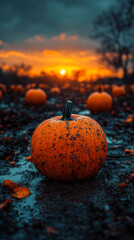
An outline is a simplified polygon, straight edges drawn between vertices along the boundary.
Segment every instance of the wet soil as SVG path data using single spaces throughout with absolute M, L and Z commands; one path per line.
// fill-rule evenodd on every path
M 48 93 L 48 100 L 46 106 L 26 106 L 24 99 L 24 95 L 16 95 L 12 93 L 5 95 L 0 104 L 0 199 L 0 203 L 11 197 L 9 188 L 1 185 L 5 180 L 9 179 L 29 188 L 31 192 L 30 196 L 20 200 L 12 198 L 13 201 L 4 208 L 0 210 L 0 239 L 23 240 L 32 240 L 36 239 L 41 240 L 49 239 L 68 240 L 84 240 L 91 239 L 95 240 L 108 239 L 116 239 L 129 240 L 134 239 L 134 183 L 129 180 L 130 174 L 134 172 L 134 156 L 125 154 L 125 149 L 130 149 L 134 150 L 134 120 L 127 123 L 125 121 L 130 114 L 134 114 L 134 95 L 130 94 L 126 97 L 122 97 L 116 100 L 114 104 L 114 112 L 101 113 L 94 115 L 87 110 L 85 103 L 87 96 L 78 92 L 73 93 L 69 90 L 58 96 L 53 96 Z M 66 98 L 73 101 L 73 107 L 72 112 L 78 114 L 90 116 L 99 122 L 103 129 L 107 137 L 108 145 L 108 155 L 105 164 L 99 173 L 95 176 L 85 181 L 69 183 L 59 183 L 46 178 L 39 173 L 32 163 L 26 161 L 26 157 L 30 155 L 30 141 L 34 130 L 42 121 L 56 115 L 61 115 Z M 119 186 L 120 183 L 125 183 L 124 187 Z M 15 160 L 15 164 L 8 163 Z M 11 156 L 8 161 L 8 156 Z

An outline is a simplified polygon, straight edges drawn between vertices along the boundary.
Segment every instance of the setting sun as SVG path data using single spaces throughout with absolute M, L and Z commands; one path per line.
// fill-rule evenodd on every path
M 60 72 L 61 75 L 64 75 L 66 72 L 63 68 Z

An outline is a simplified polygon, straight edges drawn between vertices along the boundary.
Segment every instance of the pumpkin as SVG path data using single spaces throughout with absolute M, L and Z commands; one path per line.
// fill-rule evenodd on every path
M 130 86 L 131 92 L 134 93 L 134 84 L 133 84 L 131 85 Z
M 2 99 L 2 91 L 0 89 L 0 102 Z
M 47 96 L 45 92 L 41 89 L 37 88 L 39 89 L 30 89 L 26 92 L 25 97 L 25 102 L 29 104 L 46 104 Z
M 104 163 L 106 159 L 107 153 L 107 142 L 105 134 L 100 125 L 96 121 L 91 118 L 86 116 L 78 115 L 71 114 L 71 101 L 67 101 L 63 116 L 57 116 L 44 121 L 37 127 L 33 134 L 31 141 L 31 151 L 32 161 L 35 165 L 35 166 L 41 173 L 49 178 L 59 181 L 70 181 L 87 179 L 95 174 L 100 170 Z
M 58 87 L 54 87 L 52 88 L 51 88 L 50 92 L 54 94 L 55 94 L 59 95 L 61 92 L 59 88 Z
M 11 89 L 9 90 L 15 92 L 16 86 L 13 84 L 11 84 L 9 89 Z
M 64 90 L 66 90 L 70 88 L 70 84 L 68 82 L 66 83 L 62 86 L 63 91 Z
M 25 89 L 24 88 L 21 84 L 17 85 L 16 84 L 15 91 L 17 93 L 24 93 Z
M 38 86 L 38 88 L 48 89 L 49 88 L 47 84 L 40 83 Z
M 110 90 L 110 86 L 107 84 L 106 84 L 102 85 L 103 92 L 104 91 L 109 91 Z
M 112 107 L 112 99 L 111 95 L 105 92 L 96 92 L 92 93 L 88 98 L 87 101 L 87 107 L 90 111 L 95 113 L 103 111 L 108 111 L 106 110 L 110 111 Z
M 85 93 L 85 89 L 86 88 L 82 87 L 80 88 L 80 92 L 84 94 Z
M 8 92 L 7 91 L 7 88 L 5 84 L 4 86 L 4 84 L 0 83 L 0 90 L 4 93 Z
M 126 94 L 125 86 L 124 85 L 120 86 L 114 86 L 116 85 L 112 86 L 112 95 L 116 97 L 125 96 Z
M 30 83 L 26 85 L 26 88 L 27 90 L 31 88 L 35 88 L 36 86 L 36 84 L 34 83 Z

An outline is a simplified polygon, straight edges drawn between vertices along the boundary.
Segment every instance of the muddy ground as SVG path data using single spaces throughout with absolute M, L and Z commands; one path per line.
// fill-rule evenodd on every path
M 119 98 L 114 105 L 114 112 L 100 113 L 96 115 L 90 114 L 86 107 L 85 102 L 87 97 L 77 92 L 74 94 L 69 90 L 58 96 L 53 96 L 48 93 L 48 100 L 46 106 L 37 107 L 27 106 L 24 100 L 24 95 L 11 93 L 6 94 L 0 104 L 0 201 L 1 203 L 7 199 L 11 198 L 10 193 L 10 188 L 1 185 L 5 180 L 9 179 L 29 188 L 31 192 L 31 196 L 19 200 L 12 197 L 12 202 L 0 210 L 0 239 L 21 240 L 32 240 L 36 239 L 41 240 L 49 239 L 68 240 L 83 240 L 92 239 L 96 240 L 113 239 L 129 240 L 134 239 L 134 183 L 129 180 L 130 174 L 134 172 L 134 156 L 125 154 L 125 149 L 130 149 L 134 150 L 134 120 L 127 123 L 125 121 L 130 114 L 134 114 L 134 95 L 130 94 L 125 97 Z M 26 157 L 30 155 L 30 142 L 33 132 L 40 122 L 55 115 L 61 115 L 66 98 L 73 101 L 73 108 L 71 112 L 90 116 L 99 122 L 106 134 L 108 143 L 108 155 L 105 164 L 100 172 L 89 180 L 71 183 L 60 183 L 47 179 L 38 172 L 32 163 L 26 161 Z M 119 187 L 119 183 L 125 183 L 125 187 Z M 8 162 L 10 161 L 15 161 L 15 165 Z M 9 160 L 6 160 L 8 156 L 11 156 Z

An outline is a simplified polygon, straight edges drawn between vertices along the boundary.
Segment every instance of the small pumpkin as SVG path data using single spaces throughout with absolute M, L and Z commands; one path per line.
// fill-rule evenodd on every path
M 110 111 L 112 107 L 112 99 L 111 95 L 105 92 L 95 92 L 91 94 L 90 95 L 87 100 L 87 107 L 91 112 L 96 113 L 106 111 Z
M 107 142 L 105 134 L 100 125 L 96 121 L 91 118 L 86 116 L 78 115 L 71 114 L 71 101 L 67 101 L 63 116 L 59 116 L 48 119 L 41 123 L 36 129 L 33 134 L 31 141 L 31 151 L 32 161 L 35 165 L 35 166 L 41 173 L 49 178 L 59 181 L 67 181 L 82 180 L 90 177 L 97 173 L 101 168 L 106 160 L 107 152 Z
M 25 89 L 24 88 L 21 84 L 17 85 L 16 84 L 15 91 L 17 93 L 24 93 Z
M 70 83 L 66 82 L 68 83 L 65 83 L 62 87 L 63 90 L 66 90 L 70 88 Z
M 4 93 L 6 93 L 7 92 L 7 88 L 5 84 L 0 83 L 0 90 Z
M 110 85 L 106 84 L 102 85 L 102 87 L 103 91 L 107 91 L 106 92 L 110 90 Z
M 45 92 L 41 89 L 37 88 L 39 89 L 30 89 L 26 92 L 25 97 L 25 102 L 29 104 L 46 104 L 47 96 Z
M 15 92 L 16 86 L 13 84 L 11 84 L 9 88 L 11 90 L 9 91 Z
M 2 99 L 2 91 L 0 89 L 0 102 Z
M 125 96 L 126 94 L 126 90 L 124 85 L 120 86 L 114 86 L 116 85 L 112 86 L 112 95 L 116 97 Z
M 26 85 L 26 88 L 27 90 L 31 88 L 35 88 L 36 86 L 36 84 L 34 83 L 30 83 Z
M 132 93 L 134 93 L 134 84 L 131 84 L 130 87 Z
M 47 89 L 50 87 L 46 84 L 40 83 L 38 86 L 38 88 Z
M 56 87 L 52 87 L 54 88 L 51 88 L 50 92 L 54 94 L 55 94 L 59 95 L 61 92 L 60 88 Z

